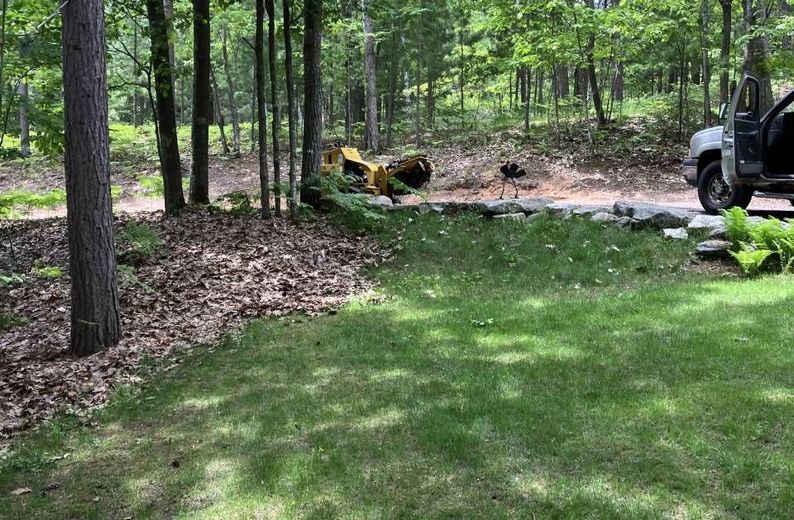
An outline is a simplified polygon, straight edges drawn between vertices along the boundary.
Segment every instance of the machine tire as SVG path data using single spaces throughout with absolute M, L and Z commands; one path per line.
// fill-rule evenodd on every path
M 717 214 L 720 210 L 735 207 L 746 209 L 752 198 L 752 191 L 746 187 L 742 186 L 729 187 L 723 179 L 721 165 L 721 161 L 717 160 L 712 162 L 705 167 L 699 176 L 698 181 L 698 194 L 701 204 L 706 212 L 710 214 Z

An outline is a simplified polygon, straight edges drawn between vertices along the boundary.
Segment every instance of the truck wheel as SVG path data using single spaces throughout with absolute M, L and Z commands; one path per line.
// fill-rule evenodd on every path
M 743 186 L 736 186 L 732 187 L 726 183 L 723 177 L 721 167 L 721 161 L 714 161 L 703 169 L 698 180 L 698 195 L 701 203 L 705 211 L 710 214 L 717 214 L 720 210 L 735 207 L 739 207 L 745 209 L 750 203 L 752 196 L 752 191 Z

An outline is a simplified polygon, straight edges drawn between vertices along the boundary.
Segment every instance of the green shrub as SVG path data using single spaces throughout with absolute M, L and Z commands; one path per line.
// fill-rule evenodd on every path
M 17 273 L 8 273 L 0 272 L 0 287 L 7 287 L 13 285 L 24 283 L 25 279 L 24 275 Z
M 138 176 L 137 181 L 143 191 L 143 194 L 148 197 L 162 197 L 164 194 L 164 181 L 161 175 L 150 175 L 146 176 Z M 182 179 L 182 186 L 184 191 L 188 191 L 189 187 L 189 179 Z
M 0 218 L 12 218 L 20 214 L 24 214 L 35 208 L 41 209 L 50 208 L 64 204 L 66 201 L 66 194 L 64 190 L 60 189 L 56 189 L 49 192 L 41 194 L 36 193 L 26 190 L 14 190 L 0 194 Z
M 371 229 L 376 224 L 385 220 L 385 216 L 379 212 L 371 205 L 369 196 L 350 192 L 351 186 L 351 179 L 338 171 L 333 171 L 328 175 L 321 178 L 320 190 L 322 191 L 323 198 L 331 202 L 343 214 L 346 224 L 355 229 Z
M 754 224 L 748 222 L 748 216 L 745 210 L 738 208 L 723 212 L 726 222 L 726 228 L 730 239 L 733 244 L 731 254 L 740 266 L 744 273 L 751 276 L 767 270 L 772 270 L 776 260 L 780 273 L 791 273 L 794 266 L 794 221 L 789 219 L 785 223 L 775 218 L 768 218 Z
M 0 314 L 0 331 L 6 331 L 18 326 L 26 325 L 30 321 L 23 317 L 13 312 L 6 313 Z
M 33 274 L 42 278 L 57 279 L 63 276 L 63 271 L 58 267 L 53 266 L 51 267 L 34 267 L 32 270 Z
M 208 206 L 209 213 L 226 213 L 234 215 L 248 215 L 256 213 L 257 209 L 254 207 L 252 197 L 247 193 L 243 191 L 236 191 L 222 195 L 216 199 L 216 201 Z
M 149 261 L 166 256 L 167 251 L 163 242 L 154 230 L 148 225 L 144 223 L 140 224 L 132 220 L 127 223 L 124 231 L 119 234 L 119 240 L 124 246 L 122 251 L 118 256 L 118 263 L 134 266 L 143 264 Z
M 735 244 L 746 242 L 749 240 L 748 219 L 748 215 L 746 211 L 738 207 L 734 207 L 727 210 L 722 210 L 722 214 L 725 220 L 726 229 L 729 240 Z

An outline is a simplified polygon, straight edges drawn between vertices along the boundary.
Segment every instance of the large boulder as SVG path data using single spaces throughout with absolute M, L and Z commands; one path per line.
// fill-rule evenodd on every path
M 723 258 L 729 258 L 732 245 L 731 241 L 721 240 L 706 240 L 706 241 L 699 243 L 696 248 L 696 253 L 699 257 L 708 259 Z
M 712 230 L 720 228 L 724 228 L 724 217 L 717 215 L 696 215 L 688 224 L 688 229 L 705 229 Z
M 597 212 L 592 215 L 590 219 L 594 222 L 605 223 L 610 223 L 617 222 L 620 218 L 608 212 Z
M 542 211 L 549 204 L 553 202 L 551 199 L 537 198 L 531 199 L 522 198 L 518 199 L 481 201 L 478 208 L 484 215 L 491 216 L 520 213 L 531 214 Z
M 576 207 L 572 210 L 572 214 L 574 215 L 586 217 L 591 217 L 596 214 L 603 213 L 609 213 L 611 209 L 609 206 L 586 205 Z
M 369 199 L 371 205 L 380 208 L 384 209 L 393 207 L 394 205 L 393 201 L 389 197 L 383 196 L 376 196 L 378 197 L 373 197 Z
M 564 217 L 569 217 L 574 210 L 578 208 L 577 204 L 569 203 L 550 203 L 545 206 L 545 210 L 557 216 Z
M 628 217 L 636 220 L 636 228 L 654 228 L 658 229 L 682 227 L 687 226 L 693 215 L 689 211 L 680 209 L 657 206 L 652 204 L 618 201 L 613 205 L 613 213 L 620 217 Z
M 682 227 L 677 228 L 668 228 L 663 230 L 664 237 L 670 239 L 681 239 L 685 240 L 689 238 L 687 230 Z
M 526 220 L 527 217 L 525 213 L 521 212 L 516 213 L 502 214 L 494 215 L 493 219 L 508 220 Z

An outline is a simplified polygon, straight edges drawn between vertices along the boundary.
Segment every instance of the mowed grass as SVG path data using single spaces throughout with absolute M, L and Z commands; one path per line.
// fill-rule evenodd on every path
M 394 260 L 370 273 L 380 281 L 379 297 L 365 297 L 332 315 L 257 321 L 217 348 L 203 350 L 173 372 L 156 376 L 143 389 L 119 391 L 112 404 L 87 426 L 61 419 L 20 444 L 0 470 L 0 518 L 787 518 L 794 509 L 794 355 L 790 311 L 794 302 L 792 278 L 780 277 L 746 280 L 693 268 L 689 256 L 693 242 L 664 241 L 657 232 L 627 232 L 587 222 L 540 220 L 531 223 L 416 217 L 392 220 L 381 234 L 399 244 Z M 24 485 L 34 492 L 14 497 L 9 492 Z

